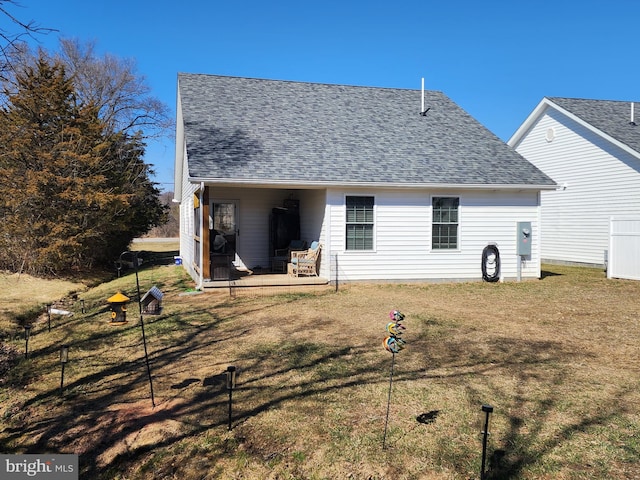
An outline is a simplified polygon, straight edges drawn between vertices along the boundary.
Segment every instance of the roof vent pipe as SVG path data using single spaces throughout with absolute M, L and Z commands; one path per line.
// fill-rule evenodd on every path
M 424 81 L 424 76 L 422 79 L 422 102 L 420 114 L 422 116 L 426 116 L 427 113 L 430 109 L 430 107 L 425 109 L 425 100 Z
M 630 123 L 631 125 L 635 125 L 634 107 L 634 102 L 631 102 L 631 118 Z

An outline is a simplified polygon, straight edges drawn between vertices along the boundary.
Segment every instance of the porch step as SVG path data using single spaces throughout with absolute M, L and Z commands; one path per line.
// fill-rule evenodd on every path
M 283 287 L 294 286 L 317 285 L 329 285 L 329 280 L 325 278 L 308 276 L 302 277 L 295 277 L 285 274 L 255 274 L 243 276 L 229 280 L 211 280 L 203 282 L 203 288 L 208 289 L 235 287 L 234 288 L 268 287 Z

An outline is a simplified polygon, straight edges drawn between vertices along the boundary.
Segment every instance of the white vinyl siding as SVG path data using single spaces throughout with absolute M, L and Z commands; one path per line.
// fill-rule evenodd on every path
M 604 251 L 608 248 L 609 234 L 609 220 L 611 216 L 640 216 L 640 161 L 587 128 L 549 107 L 545 112 L 521 140 L 516 150 L 555 181 L 559 185 L 559 190 L 542 192 L 542 237 L 541 246 L 543 259 L 549 260 L 601 265 L 604 261 Z M 555 136 L 551 142 L 547 141 L 547 132 L 552 128 Z
M 199 188 L 199 184 L 188 183 L 186 176 L 181 179 L 181 192 L 182 194 L 180 206 L 180 255 L 182 258 L 182 263 L 184 267 L 194 279 L 199 277 L 193 266 L 197 253 L 194 248 L 194 237 L 196 230 L 194 219 L 194 195 Z M 186 160 L 186 146 L 183 157 L 183 169 L 187 169 Z
M 515 278 L 517 274 L 516 251 L 516 225 L 518 221 L 531 221 L 533 233 L 533 254 L 523 266 L 523 278 L 539 278 L 538 229 L 539 223 L 538 192 L 489 192 L 469 191 L 460 193 L 460 221 L 458 249 L 453 251 L 431 251 L 432 196 L 453 196 L 450 192 L 438 195 L 437 191 L 380 190 L 376 193 L 375 230 L 375 252 L 347 251 L 343 235 L 332 235 L 329 249 L 332 254 L 331 262 L 337 263 L 339 278 L 346 281 L 367 280 L 394 280 L 481 279 L 481 252 L 488 243 L 497 243 L 500 250 L 504 278 Z M 330 189 L 327 195 L 330 219 L 330 231 L 343 233 L 345 224 L 344 193 L 338 189 Z
M 301 238 L 310 242 L 318 239 L 322 245 L 319 269 L 320 276 L 331 280 L 348 281 L 373 280 L 387 281 L 480 280 L 482 251 L 487 244 L 496 243 L 500 251 L 504 279 L 515 279 L 517 274 L 516 225 L 518 221 L 531 221 L 533 253 L 523 266 L 522 278 L 536 278 L 540 277 L 539 252 L 539 193 L 535 191 L 480 191 L 476 190 L 454 191 L 391 189 L 366 190 L 333 188 L 329 189 L 302 189 L 298 190 L 209 186 L 209 198 L 237 200 L 239 206 L 238 251 L 242 263 L 252 269 L 258 266 L 269 267 L 269 215 L 273 207 L 281 206 L 286 198 L 300 199 Z M 347 195 L 375 196 L 375 250 L 347 251 L 345 230 L 346 220 L 345 200 Z M 459 221 L 457 250 L 431 250 L 432 234 L 432 197 L 459 197 Z M 181 209 L 193 214 L 192 194 L 183 199 Z M 193 228 L 185 224 L 182 235 L 193 234 Z M 186 256 L 189 252 L 181 249 L 181 255 Z

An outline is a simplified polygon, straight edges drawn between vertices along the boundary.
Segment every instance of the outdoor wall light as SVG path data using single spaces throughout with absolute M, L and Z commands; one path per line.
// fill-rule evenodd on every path
M 237 370 L 235 366 L 231 365 L 227 367 L 226 374 L 226 383 L 227 389 L 229 393 L 228 414 L 228 430 L 231 431 L 232 427 L 232 392 L 236 385 L 236 380 Z
M 28 354 L 28 344 L 30 336 L 32 325 L 24 325 L 25 335 L 25 359 L 27 358 Z
M 60 395 L 63 395 L 64 378 L 64 374 L 65 366 L 68 361 L 68 356 L 69 346 L 67 345 L 62 345 L 60 351 L 61 374 L 60 393 Z
M 487 448 L 487 442 L 489 433 L 490 421 L 490 417 L 494 410 L 493 406 L 485 404 L 486 405 L 482 405 L 481 427 L 482 441 L 482 458 L 480 479 L 485 480 L 485 471 Z

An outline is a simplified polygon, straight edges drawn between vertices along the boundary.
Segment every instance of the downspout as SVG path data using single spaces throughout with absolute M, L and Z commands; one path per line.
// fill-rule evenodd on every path
M 204 279 L 203 274 L 203 269 L 204 261 L 202 244 L 199 249 L 199 263 L 200 267 L 198 275 L 198 283 L 196 287 L 197 291 L 203 290 Z M 203 211 L 202 204 L 203 206 L 204 186 L 204 182 L 201 182 L 199 192 L 200 210 L 200 214 L 198 220 L 200 224 L 200 230 L 201 243 L 202 241 L 204 224 L 204 220 L 202 212 Z

